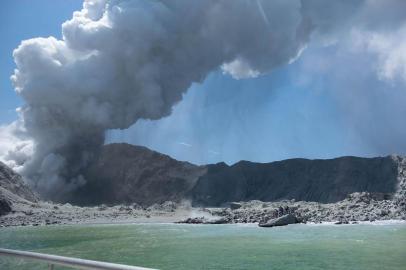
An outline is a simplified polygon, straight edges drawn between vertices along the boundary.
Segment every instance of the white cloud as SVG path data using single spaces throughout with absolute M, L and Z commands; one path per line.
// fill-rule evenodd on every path
M 386 80 L 391 81 L 398 80 L 402 80 L 406 81 L 406 24 L 401 27 L 392 31 L 379 32 L 375 31 L 352 30 L 352 41 L 354 42 L 354 46 L 353 50 L 358 51 L 368 51 L 371 55 L 376 57 L 376 64 L 375 68 L 378 76 L 381 80 Z
M 33 143 L 32 141 L 21 136 L 22 128 L 21 124 L 18 120 L 7 125 L 0 125 L 0 161 L 1 161 L 10 167 L 18 171 L 22 169 L 22 165 L 31 157 L 33 149 Z
M 260 74 L 261 73 L 257 70 L 251 68 L 249 64 L 244 61 L 240 59 L 236 59 L 231 62 L 227 63 L 225 63 L 221 66 L 221 70 L 222 68 L 224 74 L 229 74 L 235 79 L 242 79 L 255 78 L 259 76 Z
M 379 74 L 382 78 L 389 79 L 394 79 L 398 78 L 402 79 L 406 81 L 406 27 L 392 33 L 388 34 L 373 34 L 370 39 L 368 44 L 370 51 L 378 54 L 380 64 L 379 69 Z

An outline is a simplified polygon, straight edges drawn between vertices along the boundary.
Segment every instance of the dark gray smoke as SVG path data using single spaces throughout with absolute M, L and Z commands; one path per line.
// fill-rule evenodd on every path
M 23 97 L 25 104 L 21 109 L 21 118 L 26 132 L 34 141 L 33 155 L 24 165 L 23 172 L 43 195 L 53 199 L 62 197 L 63 193 L 85 182 L 82 172 L 97 153 L 104 142 L 106 129 L 126 129 L 140 119 L 159 119 L 170 114 L 173 105 L 180 101 L 192 83 L 202 81 L 210 72 L 219 68 L 237 79 L 254 77 L 295 60 L 313 35 L 329 39 L 352 23 L 361 21 L 366 12 L 377 1 L 333 1 L 314 0 L 310 1 L 288 0 L 263 1 L 259 0 L 208 0 L 202 1 L 180 0 L 167 1 L 149 0 L 85 0 L 82 10 L 74 13 L 73 18 L 62 25 L 63 39 L 39 38 L 24 41 L 13 53 L 17 67 L 12 78 L 16 91 Z

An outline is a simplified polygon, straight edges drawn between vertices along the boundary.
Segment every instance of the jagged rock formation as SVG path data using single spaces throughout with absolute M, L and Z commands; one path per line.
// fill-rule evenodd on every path
M 8 200 L 0 198 L 0 216 L 5 215 L 11 212 L 12 211 L 11 204 Z
M 77 204 L 86 205 L 129 203 L 135 202 L 145 206 L 170 200 L 177 201 L 184 199 L 191 199 L 194 205 L 217 206 L 227 202 L 256 200 L 271 201 L 290 199 L 328 203 L 340 201 L 346 198 L 349 193 L 367 191 L 377 200 L 390 199 L 394 196 L 404 198 L 406 190 L 406 162 L 404 158 L 395 156 L 372 158 L 346 157 L 324 160 L 293 159 L 268 163 L 258 163 L 242 161 L 230 166 L 224 163 L 202 166 L 198 166 L 185 162 L 181 162 L 159 153 L 143 147 L 126 144 L 111 144 L 103 147 L 101 154 L 85 174 L 86 184 L 72 194 L 70 201 Z
M 0 162 L 0 197 L 5 197 L 7 194 L 7 197 L 12 197 L 15 199 L 19 198 L 33 202 L 35 202 L 38 200 L 38 196 L 26 185 L 23 179 L 20 175 L 4 164 L 4 163 Z
M 218 206 L 225 202 L 254 200 L 271 201 L 290 199 L 328 203 L 344 200 L 349 193 L 367 191 L 382 199 L 388 199 L 397 191 L 399 183 L 399 161 L 404 159 L 390 156 L 374 158 L 342 157 L 333 159 L 323 160 L 293 159 L 268 163 L 257 163 L 242 161 L 230 166 L 223 163 L 208 166 L 207 174 L 201 177 L 190 193 L 195 205 L 207 205 Z
M 151 205 L 155 203 L 162 203 L 166 201 L 178 201 L 182 200 L 194 185 L 200 176 L 206 173 L 206 168 L 203 166 L 198 166 L 185 162 L 178 161 L 168 156 L 148 149 L 144 147 L 125 144 L 110 144 L 103 147 L 99 157 L 91 166 L 84 175 L 88 182 L 73 193 L 70 202 L 82 205 L 113 204 L 124 203 L 138 203 L 144 205 Z
M 325 222 L 337 222 L 337 224 L 341 224 L 356 223 L 360 221 L 399 220 L 406 220 L 406 210 L 404 202 L 400 202 L 395 200 L 376 200 L 369 192 L 357 192 L 348 195 L 346 199 L 338 202 L 326 204 L 315 202 L 311 202 L 288 200 L 273 202 L 263 202 L 255 200 L 246 202 L 240 202 L 241 207 L 237 209 L 225 208 L 204 208 L 212 215 L 226 220 L 230 223 L 248 223 L 271 224 L 279 218 L 290 214 L 295 216 L 298 222 L 312 222 L 316 223 Z
M 27 202 L 37 202 L 38 198 L 36 194 L 32 192 L 30 188 L 25 184 L 21 176 L 8 167 L 4 163 L 0 162 L 0 216 L 7 214 L 13 210 L 13 204 L 18 203 L 23 201 Z
M 393 158 L 396 162 L 398 166 L 397 165 L 398 173 L 398 185 L 396 189 L 395 195 L 395 199 L 401 200 L 405 200 L 406 198 L 406 158 L 404 157 L 397 156 L 393 156 Z
M 267 222 L 259 222 L 259 226 L 262 227 L 268 227 L 283 226 L 291 224 L 299 223 L 299 221 L 295 215 L 291 214 L 287 214 L 280 217 L 266 221 Z

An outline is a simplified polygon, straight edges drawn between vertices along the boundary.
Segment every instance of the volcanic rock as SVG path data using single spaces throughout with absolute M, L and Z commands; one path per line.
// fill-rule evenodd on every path
M 0 197 L 0 216 L 5 215 L 11 212 L 12 211 L 11 204 L 10 202 L 5 199 L 1 199 Z
M 9 200 L 18 200 L 19 198 L 27 200 L 27 201 L 36 202 L 38 201 L 38 197 L 30 188 L 24 181 L 21 176 L 6 165 L 0 161 L 0 198 L 9 197 L 13 197 Z
M 258 163 L 242 161 L 230 166 L 224 163 L 220 163 L 207 166 L 207 173 L 200 177 L 190 194 L 194 205 L 205 206 L 219 206 L 226 202 L 258 200 L 265 201 L 274 201 L 294 199 L 298 201 L 310 201 L 326 203 L 331 203 L 343 200 L 350 194 L 356 192 L 368 192 L 378 199 L 389 199 L 401 190 L 406 190 L 406 163 L 405 158 L 394 156 L 372 158 L 344 157 L 322 160 L 292 159 L 268 163 Z M 405 198 L 404 193 L 399 200 Z
M 264 227 L 286 226 L 285 225 L 300 223 L 299 222 L 295 215 L 291 214 L 289 214 L 273 219 L 269 220 L 265 222 L 260 222 L 257 226 Z
M 131 145 L 122 143 L 123 144 L 110 144 L 104 146 L 99 156 L 84 174 L 86 180 L 86 184 L 79 188 L 71 195 L 70 202 L 81 205 L 96 205 L 104 203 L 110 205 L 122 203 L 135 203 L 146 206 L 150 206 L 154 204 L 160 204 L 166 201 L 180 202 L 193 187 L 200 176 L 206 173 L 206 168 L 203 166 L 197 166 L 187 162 L 178 161 L 168 156 L 148 149 L 144 147 Z
M 144 147 L 125 144 L 110 144 L 104 146 L 98 157 L 83 174 L 87 182 L 71 194 L 68 201 L 81 205 L 108 205 L 137 203 L 144 208 L 167 201 L 179 203 L 183 200 L 190 200 L 193 206 L 214 207 L 228 205 L 234 208 L 239 206 L 228 202 L 243 202 L 255 200 L 269 202 L 285 200 L 308 201 L 324 203 L 333 203 L 345 200 L 350 193 L 368 192 L 368 195 L 357 195 L 350 200 L 360 200 L 353 207 L 368 201 L 396 200 L 397 204 L 406 208 L 406 159 L 399 156 L 378 157 L 374 158 L 344 157 L 323 160 L 293 159 L 267 163 L 259 163 L 242 161 L 230 166 L 222 163 L 199 166 L 186 162 L 179 161 Z M 282 211 L 279 215 L 288 214 Z

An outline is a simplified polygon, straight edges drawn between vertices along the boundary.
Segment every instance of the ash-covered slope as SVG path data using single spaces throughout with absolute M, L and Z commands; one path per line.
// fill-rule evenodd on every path
M 175 160 L 168 156 L 148 149 L 144 147 L 131 145 L 122 143 L 123 144 L 110 144 L 104 146 L 98 158 L 86 172 L 85 176 L 87 183 L 76 191 L 72 196 L 71 202 L 82 205 L 129 203 L 135 202 L 144 205 L 150 205 L 154 203 L 161 203 L 169 200 L 176 201 L 182 200 L 187 192 L 193 187 L 200 176 L 206 173 L 206 168 L 188 163 Z
M 208 166 L 207 174 L 201 177 L 190 193 L 195 204 L 202 205 L 219 205 L 225 202 L 254 200 L 271 201 L 286 199 L 290 199 L 328 203 L 343 200 L 349 193 L 365 191 L 373 193 L 380 199 L 389 198 L 396 192 L 401 180 L 399 175 L 402 158 L 393 156 L 372 158 L 345 157 L 323 160 L 292 159 L 268 163 L 257 163 L 242 161 L 230 166 L 223 163 Z
M 25 184 L 21 176 L 15 172 L 4 163 L 0 162 L 0 215 L 6 214 L 12 210 L 13 204 L 18 202 L 25 201 L 36 202 L 38 199 L 37 195 L 33 193 L 29 187 Z
M 0 161 L 0 197 L 5 195 L 6 192 L 13 194 L 16 196 L 29 201 L 36 202 L 38 199 L 37 195 L 26 185 L 21 176 L 6 165 Z

